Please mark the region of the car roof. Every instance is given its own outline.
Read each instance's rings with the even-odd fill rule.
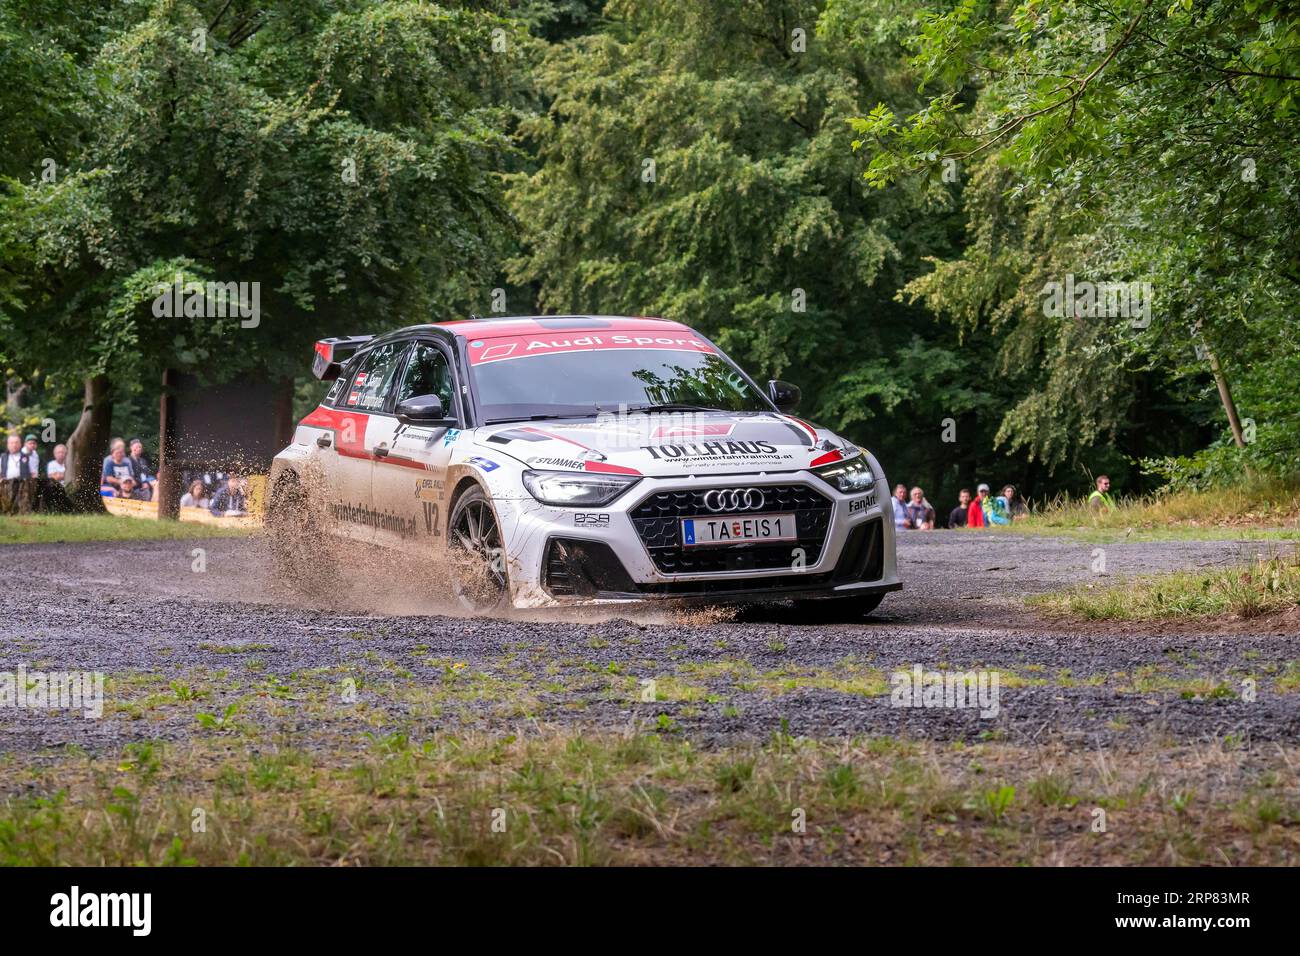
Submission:
[[[382,335],[384,339],[435,330],[450,332],[460,338],[484,339],[535,334],[610,331],[648,331],[670,329],[692,332],[688,327],[676,321],[652,317],[636,317],[597,315],[543,315],[539,316],[508,316],[452,321],[411,326]]]

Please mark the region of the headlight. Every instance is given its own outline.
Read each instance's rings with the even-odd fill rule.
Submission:
[[[546,471],[542,472],[528,470],[523,473],[522,478],[525,486],[535,499],[545,504],[560,506],[602,506],[612,501],[640,480],[639,476]]]
[[[835,463],[815,469],[815,473],[841,492],[847,494],[867,491],[873,488],[876,480],[865,455],[860,454],[852,459]]]

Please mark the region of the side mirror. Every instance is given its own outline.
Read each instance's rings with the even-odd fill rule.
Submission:
[[[785,412],[793,411],[799,403],[801,398],[801,391],[797,386],[780,380],[769,380],[768,385],[768,396],[780,411]]]
[[[456,420],[446,418],[440,397],[432,394],[409,398],[397,404],[395,415],[401,423],[409,425],[423,425],[437,427],[449,427],[455,425]]]

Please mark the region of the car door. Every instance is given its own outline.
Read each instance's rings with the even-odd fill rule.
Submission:
[[[379,525],[390,519],[376,509],[372,493],[372,480],[376,450],[392,435],[386,412],[410,344],[407,340],[375,345],[358,356],[358,361],[339,397],[338,404],[343,423],[336,435],[337,477],[332,484],[337,502],[334,513],[340,533],[353,539],[370,542],[376,539]]]
[[[401,424],[391,412],[403,400],[433,394],[440,398],[447,417],[462,421],[451,354],[438,342],[423,340],[414,342],[386,416],[375,416],[376,459],[372,476],[375,510],[394,517],[378,526],[375,540],[387,546],[405,550],[417,550],[442,537],[446,517],[442,512],[447,466],[460,429]]]

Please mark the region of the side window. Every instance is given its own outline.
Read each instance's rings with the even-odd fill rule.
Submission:
[[[350,382],[342,407],[371,411],[381,410],[387,397],[391,392],[407,343],[401,342],[375,347],[361,357],[361,362]]]
[[[338,404],[349,378],[346,368],[330,385],[329,389],[325,396],[323,403],[327,405],[333,405]]]
[[[446,355],[438,347],[425,343],[417,343],[399,388],[397,401],[400,402],[410,398],[433,394],[440,398],[445,412],[449,416],[454,414],[454,382]]]

